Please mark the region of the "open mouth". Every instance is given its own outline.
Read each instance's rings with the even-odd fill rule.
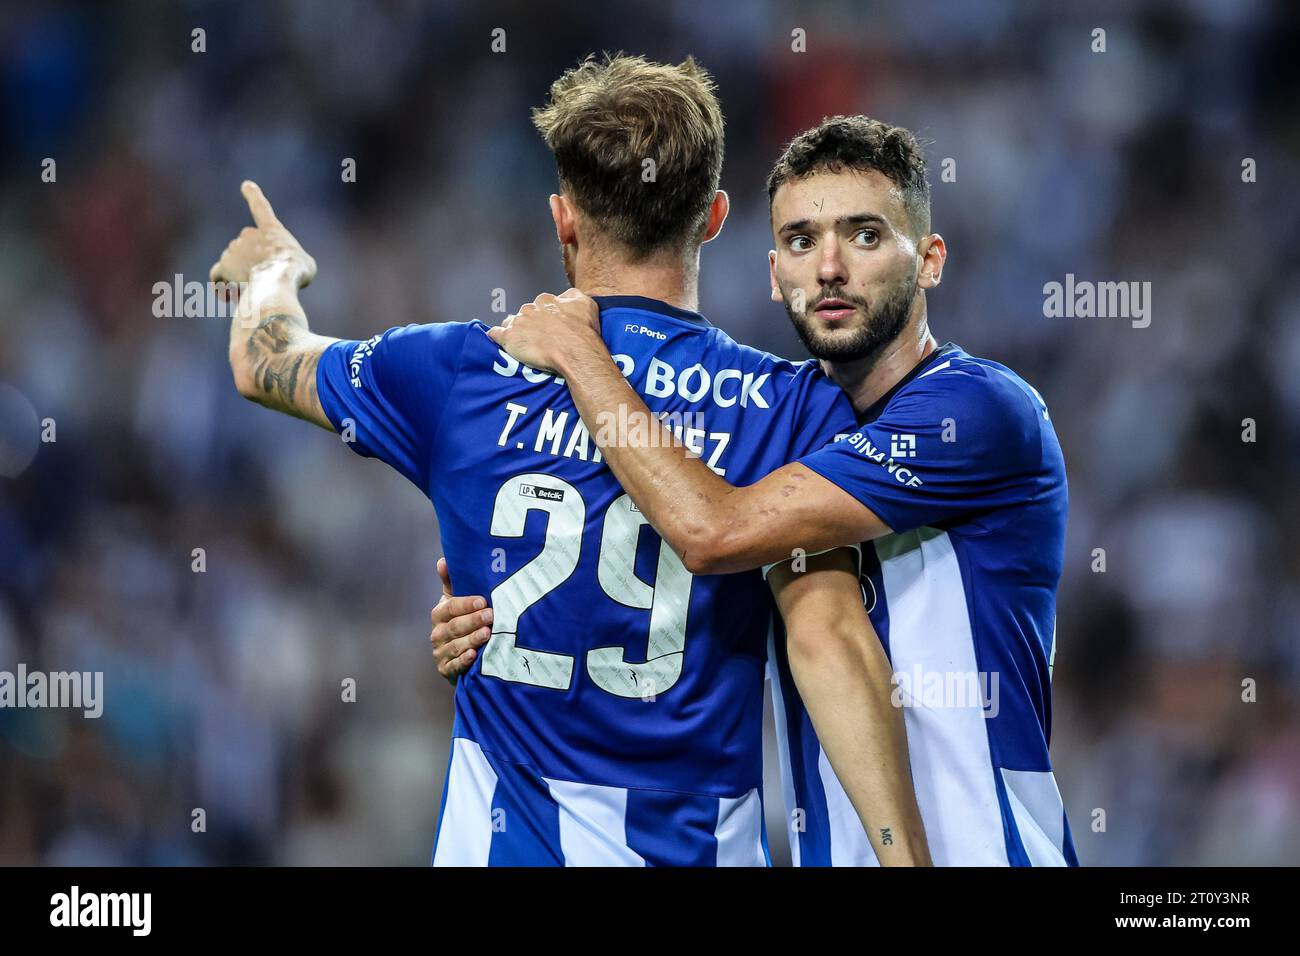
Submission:
[[[856,309],[854,305],[844,300],[835,298],[829,298],[817,304],[814,310],[817,316],[824,320],[833,322],[845,319],[852,315]]]

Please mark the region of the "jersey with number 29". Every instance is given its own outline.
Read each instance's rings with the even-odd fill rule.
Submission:
[[[613,478],[562,380],[521,365],[494,345],[480,322],[407,326],[363,342],[342,341],[327,348],[318,369],[319,396],[328,418],[360,454],[385,460],[423,490],[436,508],[445,555],[458,594],[487,594],[494,614],[491,639],[457,687],[453,743],[434,864],[764,864],[767,860],[761,801],[762,707],[767,640],[775,609],[760,571],[722,576],[692,576]],[[620,296],[600,298],[602,335],[629,383],[704,462],[737,486],[746,484],[854,429],[852,408],[814,363],[793,364],[737,343],[698,315],[647,298]],[[628,441],[654,441],[660,432],[625,421]]]

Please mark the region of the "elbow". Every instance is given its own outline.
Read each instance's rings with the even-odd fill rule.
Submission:
[[[708,575],[728,573],[743,569],[736,565],[737,554],[734,539],[723,526],[706,520],[695,523],[682,530],[678,551],[687,570],[693,575]]]
[[[688,572],[694,575],[709,575],[722,573],[719,562],[715,555],[698,547],[691,547],[684,550],[682,554],[682,561]]]

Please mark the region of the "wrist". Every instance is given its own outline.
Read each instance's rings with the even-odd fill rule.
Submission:
[[[286,262],[275,261],[260,264],[250,269],[248,295],[241,297],[237,323],[244,329],[257,328],[272,315],[279,313],[286,314],[305,324],[305,316],[298,299],[299,287],[293,272]]]
[[[603,361],[613,362],[607,347],[596,330],[584,327],[568,340],[557,356],[556,369],[563,378],[572,379],[589,372]]]
[[[285,256],[277,256],[262,261],[251,267],[249,273],[250,286],[254,284],[269,286],[288,285],[293,287],[295,291],[305,284],[304,279],[310,274],[307,264],[293,257]]]

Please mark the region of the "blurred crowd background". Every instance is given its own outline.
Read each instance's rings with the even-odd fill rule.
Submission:
[[[1297,8],[1289,2],[931,3],[358,3],[293,3],[9,3],[0,16],[0,669],[103,670],[107,705],[97,721],[73,711],[0,710],[0,864],[427,863],[453,716],[450,691],[434,670],[427,640],[439,545],[432,507],[394,472],[350,454],[333,435],[245,403],[231,385],[222,317],[155,317],[155,283],[199,280],[248,217],[237,184],[254,177],[320,265],[304,302],[317,332],[360,339],[398,323],[476,319],[494,323],[493,290],[504,289],[509,307],[565,285],[546,203],[554,168],[528,117],[558,73],[591,51],[620,49],[674,62],[692,53],[716,76],[727,119],[730,223],[703,255],[702,311],[739,340],[802,359],[782,308],[768,301],[766,173],[788,138],[830,113],[862,112],[912,128],[929,143],[934,223],[951,250],[943,287],[929,298],[935,334],[1014,367],[1046,397],[1067,458],[1072,504],[1054,680],[1053,761],[1084,864],[1294,863],[1300,860],[1300,471],[1300,68]],[[1043,285],[1077,278],[1152,283],[1152,321],[1044,317]],[[787,861],[779,786],[768,787],[773,857]],[[356,703],[340,701],[344,679],[356,680]],[[38,423],[49,419],[57,440],[38,442]],[[805,30],[807,53],[791,51],[794,29]],[[193,809],[206,811],[206,833],[192,832]],[[356,183],[341,181],[346,158],[356,160]]]

